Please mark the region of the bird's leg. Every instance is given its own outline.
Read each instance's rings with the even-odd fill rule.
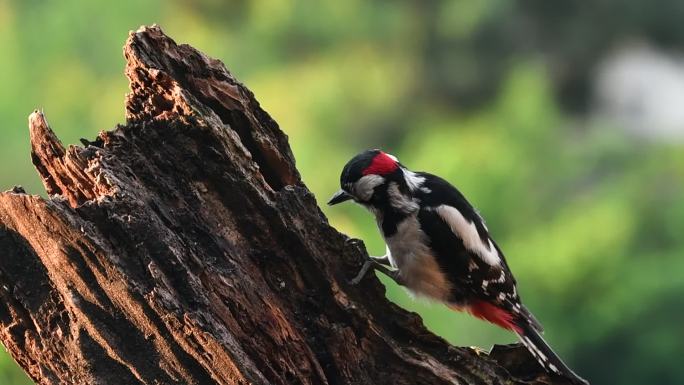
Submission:
[[[380,271],[395,281],[398,285],[403,285],[403,282],[399,275],[397,270],[391,270],[389,266],[391,264],[387,254],[380,257],[374,257],[367,255],[361,247],[364,243],[358,239],[350,238],[345,242],[356,247],[363,253],[366,255],[366,261],[358,273],[349,283],[352,285],[357,285],[365,276],[371,268]]]
[[[355,285],[359,283],[365,276],[371,268],[379,271],[388,276],[398,284],[403,286],[403,282],[399,276],[398,270],[392,270],[385,264],[389,265],[389,259],[386,255],[381,257],[374,257],[368,256],[367,259],[357,275],[350,281],[350,285]]]
[[[388,256],[386,255],[384,255],[379,257],[373,256],[369,256],[370,260],[386,266],[391,266],[391,264]]]

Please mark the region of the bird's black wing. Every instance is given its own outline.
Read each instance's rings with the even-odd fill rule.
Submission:
[[[528,322],[536,329],[541,330],[541,326],[527,309],[521,304],[516,287],[516,282],[499,247],[490,236],[484,221],[475,209],[457,189],[442,178],[426,173],[418,173],[425,180],[417,191],[416,196],[421,201],[421,208],[418,217],[422,229],[429,239],[429,244],[439,265],[447,275],[453,286],[453,300],[455,305],[466,305],[474,300],[485,301],[519,316]]]

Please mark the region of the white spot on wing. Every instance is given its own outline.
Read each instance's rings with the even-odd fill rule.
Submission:
[[[496,249],[490,240],[488,240],[488,245],[482,242],[476,228],[475,224],[469,221],[463,216],[459,210],[451,206],[445,205],[440,205],[435,210],[447,223],[451,229],[463,242],[464,246],[481,257],[483,261],[493,266],[500,265],[501,260]]]
[[[474,260],[470,258],[468,266],[468,270],[471,272],[477,269],[478,267],[478,266]]]

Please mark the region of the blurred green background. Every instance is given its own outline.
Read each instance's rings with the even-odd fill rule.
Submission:
[[[51,124],[65,143],[74,143],[124,121],[123,98],[127,89],[121,47],[130,29],[155,22],[179,42],[188,43],[221,60],[245,83],[288,135],[304,179],[322,205],[338,187],[338,174],[347,159],[362,149],[380,147],[392,153],[411,169],[431,171],[452,181],[481,210],[518,279],[522,297],[546,327],[546,337],[576,371],[597,384],[684,384],[681,365],[684,355],[684,236],[684,64],[684,1],[523,1],[501,0],[448,1],[412,0],[378,1],[195,0],[179,1],[0,1],[0,190],[20,183],[31,193],[45,193],[30,163],[26,118],[35,107],[43,107]],[[513,342],[515,337],[494,327],[436,305],[410,299],[403,290],[388,283],[390,299],[421,314],[428,326],[454,344],[489,348],[492,344]],[[365,241],[372,255],[385,252],[372,217],[358,206],[323,208],[336,228]],[[0,355],[0,383],[10,385],[30,383],[8,355]]]

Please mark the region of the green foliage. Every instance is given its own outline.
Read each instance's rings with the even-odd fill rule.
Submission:
[[[29,385],[33,383],[26,375],[16,364],[8,354],[4,353],[0,357],[0,383],[4,384],[13,385]]]
[[[146,23],[159,22],[170,35],[223,60],[245,82],[288,135],[305,182],[323,204],[338,187],[338,172],[352,155],[365,148],[380,147],[398,156],[410,168],[435,172],[457,185],[482,212],[517,278],[523,298],[546,326],[548,339],[580,374],[600,384],[684,383],[684,374],[678,369],[684,335],[684,306],[680,303],[684,282],[684,241],[679,233],[684,226],[684,156],[681,144],[638,141],[625,135],[621,128],[571,115],[560,105],[551,69],[538,51],[507,45],[510,39],[490,35],[528,11],[531,18],[554,11],[529,1],[518,7],[511,1],[451,2],[370,1],[299,1],[271,0],[222,2],[217,0],[86,2],[71,0],[52,2],[0,0],[0,85],[0,130],[3,140],[0,158],[0,189],[20,183],[35,194],[43,190],[30,164],[26,116],[41,105],[64,143],[73,143],[123,121],[123,96],[126,91],[120,48],[128,31]],[[423,315],[426,325],[455,344],[481,346],[515,341],[513,335],[443,307],[412,298],[382,277],[392,300]],[[339,230],[364,240],[371,254],[384,254],[384,246],[371,216],[359,207],[348,205],[322,209]],[[28,383],[9,357],[0,356],[0,383],[11,385]],[[566,55],[577,48],[570,38],[555,43],[553,50]],[[567,23],[567,29],[577,24],[585,30],[594,23]]]

